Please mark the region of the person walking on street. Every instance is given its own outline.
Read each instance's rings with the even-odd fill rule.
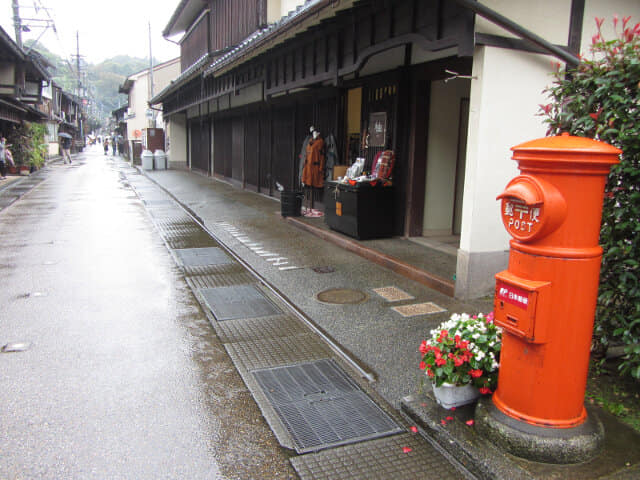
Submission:
[[[104,155],[106,155],[108,154],[109,144],[108,140],[109,139],[105,138],[103,143],[104,149]]]
[[[117,152],[117,144],[115,136],[114,138],[113,136],[111,141],[112,145],[112,155],[115,156],[116,156]]]
[[[63,163],[67,163],[67,159],[69,164],[73,163],[72,162],[70,153],[71,143],[71,139],[67,137],[62,137],[62,141],[61,143],[63,155]]]
[[[6,180],[6,140],[3,136],[0,139],[0,179],[4,180],[5,178]]]

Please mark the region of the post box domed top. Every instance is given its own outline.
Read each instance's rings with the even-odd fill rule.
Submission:
[[[561,135],[541,138],[523,143],[511,148],[514,152],[523,150],[532,151],[568,151],[578,153],[589,153],[609,155],[619,155],[622,151],[604,142],[591,139],[586,137],[572,136],[565,132]]]
[[[584,137],[572,136],[567,133],[561,135],[537,139],[520,144],[511,148],[514,153],[512,158],[519,162],[519,168],[528,170],[549,169],[556,171],[572,171],[576,173],[580,171],[594,173],[607,174],[611,166],[619,162],[618,157],[622,151],[604,142],[599,141]]]

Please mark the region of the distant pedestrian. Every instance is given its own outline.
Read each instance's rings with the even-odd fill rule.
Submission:
[[[107,155],[108,153],[109,146],[109,142],[107,138],[105,138],[103,143],[104,149],[104,154]]]
[[[69,164],[73,163],[72,162],[70,153],[71,145],[71,139],[67,137],[62,137],[62,141],[61,143],[63,155],[63,163],[67,163],[67,159]]]
[[[0,139],[0,179],[4,180],[5,178],[6,180],[6,150],[7,152],[6,143],[6,138],[2,137]]]
[[[112,155],[115,156],[116,156],[117,152],[117,142],[115,137],[112,137],[111,144],[112,142]]]

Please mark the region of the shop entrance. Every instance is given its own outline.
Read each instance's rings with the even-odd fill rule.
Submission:
[[[470,81],[465,79],[456,79],[448,82],[441,80],[431,82],[430,105],[428,114],[429,119],[423,224],[422,237],[433,242],[438,242],[450,247],[449,251],[455,254],[458,247],[462,221],[462,205],[464,193],[464,183],[469,110]]]

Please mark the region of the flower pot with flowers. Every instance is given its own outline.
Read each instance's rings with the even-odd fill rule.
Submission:
[[[486,315],[480,314],[471,316],[464,314],[454,314],[446,321],[430,332],[431,337],[421,343],[419,350],[423,357],[419,366],[433,387],[434,394],[439,404],[445,408],[450,408],[472,403],[482,394],[492,394],[497,384],[497,376],[501,338],[501,329],[493,323],[493,312]]]

